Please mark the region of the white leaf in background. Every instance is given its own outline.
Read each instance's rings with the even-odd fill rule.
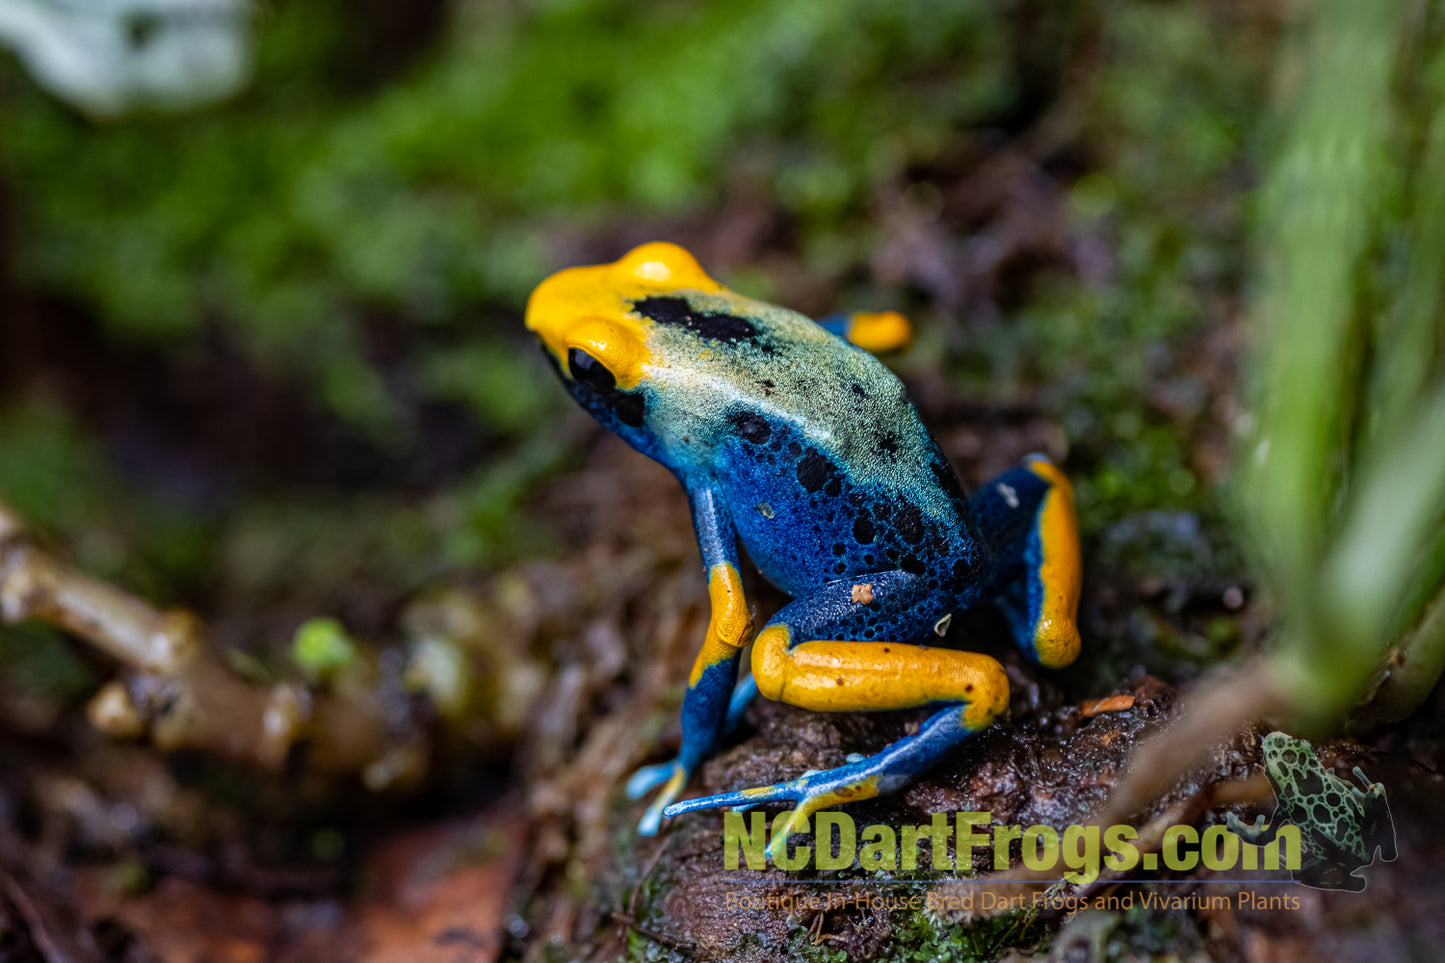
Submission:
[[[0,0],[0,45],[12,48],[37,82],[58,97],[91,114],[108,118],[138,108],[182,109],[217,100],[238,90],[248,79],[251,60],[250,12],[248,0]]]

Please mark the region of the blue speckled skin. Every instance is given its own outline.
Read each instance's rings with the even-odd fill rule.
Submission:
[[[765,578],[793,598],[764,628],[787,629],[790,649],[816,639],[905,643],[894,650],[939,644],[950,614],[993,602],[1005,611],[1018,643],[1030,654],[1044,599],[1040,510],[1051,484],[1028,465],[1011,470],[968,498],[898,379],[879,360],[840,337],[846,325],[831,319],[824,325],[789,310],[725,293],[680,290],[626,301],[651,352],[644,379],[627,391],[599,362],[574,348],[557,370],[572,397],[633,447],[671,469],[689,494],[705,568],[737,564],[739,540]],[[910,780],[991,717],[970,717],[965,691],[909,703],[946,705],[919,732],[870,759],[770,787],[664,807],[753,693],[750,679],[733,695],[738,653],[724,651],[690,686],[683,707],[683,746],[676,761],[641,770],[628,785],[636,797],[671,779],[669,787],[643,820],[643,832],[655,831],[661,816],[712,806],[791,800],[805,813],[827,803],[890,791]],[[856,586],[866,583],[872,599],[860,605]]]

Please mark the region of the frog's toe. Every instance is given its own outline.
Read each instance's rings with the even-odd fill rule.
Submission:
[[[684,813],[709,809],[730,808],[736,811],[744,811],[758,805],[775,802],[792,802],[800,798],[801,793],[795,788],[800,779],[789,782],[728,792],[676,802],[666,807],[663,813],[665,818],[671,818]]]
[[[1245,823],[1232,812],[1226,814],[1226,828],[1247,841],[1251,842],[1260,838],[1265,834],[1266,817],[1262,814],[1257,816],[1251,823]]]
[[[628,798],[636,800],[640,798],[672,777],[680,766],[675,760],[671,762],[645,766],[637,770],[628,780],[625,787]]]
[[[627,782],[626,791],[629,798],[639,799],[658,786],[663,786],[640,820],[638,828],[642,835],[652,836],[658,832],[665,809],[679,796],[687,781],[690,772],[680,761],[674,760],[670,762],[647,766],[638,770]]]
[[[668,818],[692,811],[720,808],[731,808],[738,812],[767,803],[788,803],[805,816],[818,809],[858,799],[870,798],[878,794],[878,768],[876,759],[861,759],[844,766],[827,770],[810,770],[795,779],[768,786],[750,788],[682,801],[668,806],[663,814]]]
[[[786,844],[789,834],[800,829],[803,822],[817,810],[853,799],[867,798],[876,794],[869,779],[860,779],[857,770],[862,767],[851,765],[835,769],[809,772],[793,780],[768,786],[756,787],[687,800],[669,806],[663,813],[669,818],[691,811],[721,808],[744,811],[765,803],[788,803],[792,808],[772,822],[772,836],[768,846],[769,855],[776,865],[780,856],[786,856]]]

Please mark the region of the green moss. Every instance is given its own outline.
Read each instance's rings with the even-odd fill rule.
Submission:
[[[685,963],[690,958],[676,949],[652,939],[633,929],[627,929],[627,955],[625,959],[630,963]]]
[[[803,963],[847,963],[848,955],[845,950],[832,948],[827,942],[814,943],[809,927],[797,918],[789,916],[789,931],[785,950],[787,959],[799,961]]]
[[[881,963],[979,963],[998,959],[1007,948],[1031,945],[1043,934],[1027,913],[1019,912],[985,918],[966,924],[949,923],[926,911],[894,919],[893,940],[876,959]]]
[[[1201,958],[1208,955],[1196,925],[1187,912],[1152,910],[1137,905],[1125,912],[1121,922],[1111,935],[1106,946],[1105,960],[1122,961],[1167,955],[1179,959]]]
[[[969,326],[952,347],[952,363],[966,392],[1004,403],[1041,400],[1047,413],[1063,423],[1071,451],[1070,467],[1085,530],[1098,532],[1138,510],[1196,510],[1214,503],[1191,452],[1190,436],[1213,415],[1203,408],[1210,388],[1189,369],[1206,333],[1232,317],[1231,301],[1244,271],[1246,224],[1238,183],[1254,134],[1251,124],[1263,86],[1267,37],[1227,25],[1196,5],[1134,5],[1101,25],[1103,55],[1087,89],[1076,91],[1090,170],[1075,182],[1070,195],[1071,229],[1096,247],[1089,270],[1043,273],[1018,307],[996,324]],[[1223,45],[1255,56],[1216,56]]]

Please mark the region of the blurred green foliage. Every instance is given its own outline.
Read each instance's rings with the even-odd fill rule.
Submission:
[[[1279,600],[1283,617],[1275,670],[1289,706],[1318,725],[1334,723],[1363,696],[1375,696],[1374,716],[1401,718],[1426,698],[1445,662],[1445,370],[1440,363],[1445,317],[1441,310],[1445,231],[1445,15],[1438,6],[1390,0],[1367,4],[1328,0],[1315,6],[1289,60],[1297,80],[1260,208],[1261,279],[1255,309],[1260,334],[1252,372],[1258,404],[1248,468],[1237,496],[1259,547],[1259,567]]]
[[[1198,508],[1210,505],[1193,465],[1191,426],[1209,418],[1207,388],[1186,371],[1209,330],[1236,322],[1234,303],[1243,270],[1244,203],[1261,99],[1271,63],[1271,35],[1234,20],[1178,5],[1130,4],[1108,17],[1101,43],[1105,56],[1080,97],[1078,122],[1093,168],[1070,186],[1076,230],[1101,247],[1107,262],[1094,276],[1048,275],[1005,325],[969,331],[975,343],[964,357],[971,390],[1005,398],[1042,395],[1046,409],[1061,419],[1072,447],[1088,461],[1071,460],[1076,486],[1085,528],[1098,532],[1139,509]],[[1160,386],[1175,390],[1171,412],[1154,403]]]
[[[25,288],[94,320],[105,343],[182,359],[219,341],[382,454],[422,462],[436,446],[419,411],[436,404],[462,405],[486,452],[424,492],[269,484],[198,498],[178,497],[164,478],[119,474],[85,422],[30,394],[12,402],[0,428],[16,438],[14,450],[65,453],[83,469],[49,461],[0,466],[0,492],[73,544],[83,565],[164,596],[196,592],[195,574],[173,594],[152,588],[202,570],[223,596],[301,595],[361,571],[394,587],[541,546],[537,536],[521,537],[515,511],[540,476],[565,461],[576,435],[537,428],[564,423],[568,404],[519,332],[520,307],[534,282],[595,236],[642,238],[713,220],[738,196],[765,198],[782,244],[807,277],[847,298],[912,309],[944,348],[919,363],[945,365],[967,397],[1036,405],[1067,428],[1084,523],[1097,532],[1142,507],[1196,510],[1212,502],[1183,433],[1207,419],[1200,382],[1182,372],[1174,411],[1146,398],[1210,327],[1228,319],[1242,268],[1241,195],[1271,54],[1272,24],[1228,4],[1042,4],[755,0],[718,4],[561,0],[461,3],[400,68],[379,67],[377,27],[333,0],[300,0],[263,9],[255,82],[232,103],[197,113],[94,124],[47,98],[12,64],[0,64],[0,165],[17,226],[9,255]],[[1040,165],[1070,196],[1061,228],[1105,252],[1106,266],[1084,277],[1069,263],[1030,266],[998,316],[980,319],[932,302],[906,279],[863,280],[885,234],[880,199],[929,192],[1053,114],[1066,132]],[[774,279],[760,266],[734,282],[767,297]],[[975,223],[942,222],[949,244],[964,244]]]
[[[1265,543],[1260,565],[1290,622],[1281,650],[1296,701],[1334,712],[1355,699],[1393,637],[1415,665],[1445,660],[1445,547],[1437,512],[1445,485],[1439,267],[1445,260],[1445,71],[1438,6],[1395,0],[1324,0],[1293,73],[1274,75],[1280,23],[1249,2],[817,0],[456,2],[437,33],[382,67],[385,29],[340,0],[294,0],[262,10],[255,81],[234,102],[198,113],[94,123],[48,98],[11,62],[0,62],[0,209],[6,228],[1,291],[73,316],[118,366],[140,355],[178,365],[221,344],[257,373],[258,388],[293,390],[324,423],[396,465],[457,446],[446,471],[376,473],[361,480],[250,478],[237,459],[235,483],[188,488],[187,466],[120,464],[115,428],[36,378],[0,389],[0,494],[94,572],[164,602],[188,598],[256,624],[273,604],[288,634],[304,614],[334,610],[356,630],[347,598],[387,599],[445,573],[563,546],[518,510],[582,441],[573,412],[520,329],[521,306],[536,280],[575,255],[721,222],[737,198],[760,200],[774,226],[755,246],[775,255],[727,280],[768,298],[791,269],[840,301],[909,309],[921,324],[918,364],[972,403],[1028,409],[1064,426],[1082,521],[1103,565],[1162,577],[1233,566],[1232,552],[1199,532],[1224,531],[1215,487],[1230,437],[1249,423],[1230,402],[1252,227],[1264,240],[1258,311],[1264,319],[1254,440],[1268,454],[1237,488],[1242,533]],[[939,296],[905,273],[875,270],[875,255],[902,231],[887,219],[897,200],[921,209],[972,187],[983,158],[1012,152],[1046,183],[1042,205],[1018,208],[1053,235],[1051,259],[1009,273],[986,306]],[[88,669],[49,633],[0,632],[0,663],[27,687],[71,699],[91,688]],[[339,621],[311,620],[294,637],[294,659],[316,677],[352,662],[352,646]],[[953,252],[998,227],[984,214],[914,213]],[[898,955],[976,952],[972,933],[923,927],[902,935]],[[1238,622],[1222,615],[1208,624],[1201,661],[1237,643]],[[1271,75],[1295,98],[1282,129],[1267,108]],[[1258,155],[1275,157],[1269,187],[1249,221]],[[461,430],[436,431],[427,409],[450,406],[466,413]],[[633,933],[638,958],[662,952]]]
[[[183,118],[156,117],[98,128],[12,82],[6,170],[24,188],[26,269],[45,286],[83,300],[120,333],[173,343],[209,323],[221,323],[267,364],[291,370],[349,422],[381,438],[405,429],[355,323],[367,312],[398,312],[410,323],[456,328],[463,339],[504,333],[534,282],[552,267],[543,239],[549,223],[573,226],[715,204],[729,185],[728,170],[751,145],[764,152],[767,190],[803,218],[834,221],[875,184],[939,148],[952,128],[999,106],[1007,93],[1000,70],[1000,17],[983,2],[878,4],[829,0],[650,6],[592,0],[521,5],[489,3],[462,9],[450,33],[426,62],[379,90],[338,88],[327,52],[345,49],[347,22],[329,3],[297,3],[275,7],[263,29],[257,77],[250,92],[229,107]],[[489,420],[515,432],[537,408],[537,391],[471,390],[464,395]],[[458,395],[452,344],[409,358],[410,376],[431,392]]]
[[[41,531],[66,533],[67,547],[98,577],[118,580],[153,598],[171,599],[175,585],[209,562],[212,547],[195,515],[138,480],[118,471],[96,439],[63,406],[43,397],[0,408],[0,496]],[[137,565],[137,546],[145,561]]]

